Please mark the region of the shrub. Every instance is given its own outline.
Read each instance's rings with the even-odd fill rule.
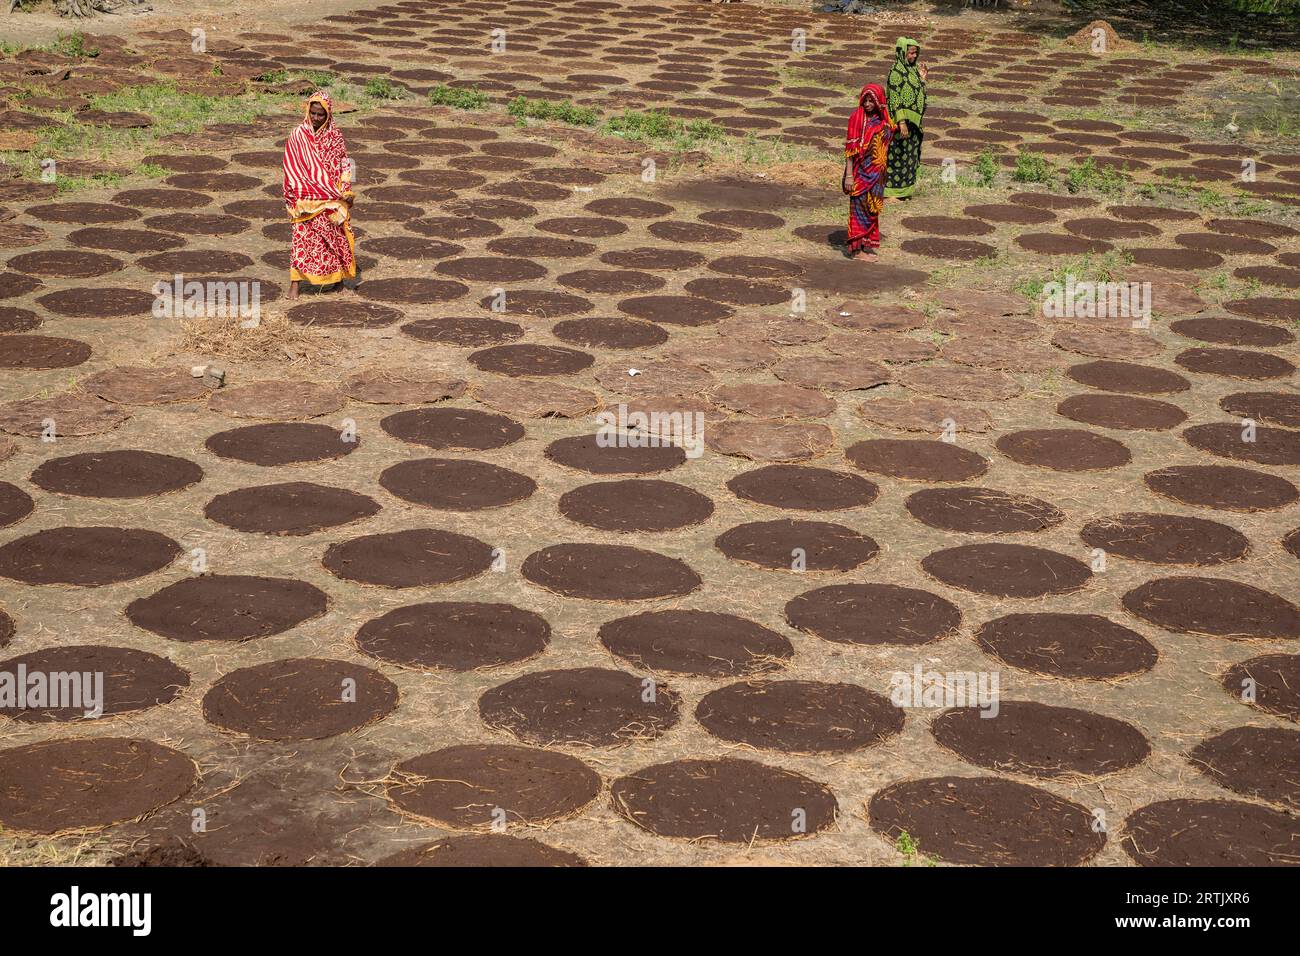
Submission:
[[[986,187],[991,187],[996,180],[1000,165],[995,152],[990,148],[984,148],[977,157],[974,166],[975,172],[980,185]]]
[[[1016,165],[1012,175],[1014,181],[1024,183],[1045,183],[1053,180],[1054,168],[1042,154],[1020,152],[1017,157]]]
[[[376,99],[392,100],[399,99],[404,95],[404,90],[385,77],[375,76],[365,82],[364,91],[367,95]]]
[[[457,109],[470,110],[484,109],[489,103],[489,96],[475,88],[467,89],[450,87],[443,85],[436,85],[429,91],[428,98],[432,104],[450,106]]]
[[[1126,178],[1119,170],[1111,167],[1098,167],[1090,156],[1082,163],[1071,168],[1067,175],[1066,184],[1069,192],[1075,193],[1085,188],[1095,189],[1109,195],[1116,195],[1123,191]]]
[[[599,115],[594,108],[579,106],[568,100],[557,102],[544,99],[533,99],[520,95],[511,100],[507,108],[509,114],[518,118],[529,118],[543,120],[554,120],[571,125],[587,127],[595,126],[599,120]]]

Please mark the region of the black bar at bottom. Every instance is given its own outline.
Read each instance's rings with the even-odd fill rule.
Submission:
[[[608,928],[642,944],[677,926],[689,931],[692,941],[716,933],[729,944],[751,935],[760,943],[779,925],[809,940],[832,934],[882,942],[897,930],[913,942],[955,934],[969,944],[1015,938],[1065,942],[1122,937],[1185,939],[1193,933],[1228,944],[1256,930],[1286,931],[1294,925],[1292,873],[1270,869],[1165,870],[1126,868],[1051,870],[948,868],[804,869],[716,869],[435,870],[359,868],[159,869],[48,868],[0,870],[0,910],[15,938],[44,933],[134,944],[163,941],[191,944],[206,940],[224,948],[242,940],[261,949],[268,941],[385,944],[397,935],[429,934],[449,946],[479,945],[464,936],[477,933],[497,946],[512,933],[527,934],[532,945],[584,926],[584,936]],[[85,922],[115,922],[115,926],[85,926]]]

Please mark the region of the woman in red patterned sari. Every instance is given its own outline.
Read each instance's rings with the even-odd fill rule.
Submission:
[[[308,100],[305,119],[291,134],[286,144],[283,161],[284,198],[293,227],[290,262],[290,299],[297,298],[299,282],[304,279],[317,287],[356,278],[355,245],[350,223],[351,208],[355,197],[350,187],[351,173],[344,136],[332,120],[332,102],[328,93],[316,92]]]
[[[884,89],[879,84],[866,84],[859,94],[859,105],[850,118],[846,139],[843,190],[849,197],[848,256],[861,261],[877,261],[875,250],[880,246],[879,216],[883,206],[888,148],[896,128],[888,114]]]

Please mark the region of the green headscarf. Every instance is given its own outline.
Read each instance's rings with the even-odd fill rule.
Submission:
[[[921,47],[917,40],[907,37],[899,37],[896,42],[896,56],[887,81],[887,107],[894,121],[904,120],[920,129],[926,105],[925,82],[921,79],[917,64],[907,64],[907,49],[913,46],[918,49],[917,63],[919,64]]]

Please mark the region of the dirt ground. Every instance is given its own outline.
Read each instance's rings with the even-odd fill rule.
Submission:
[[[518,11],[511,4],[157,3],[153,14],[97,20],[86,29],[121,36],[143,62],[75,61],[64,79],[4,71],[0,135],[25,130],[22,88],[94,80],[79,97],[131,86],[124,74],[166,73],[183,91],[215,74],[269,96],[255,77],[328,69],[357,90],[379,75],[409,90],[400,100],[361,99],[337,117],[358,167],[359,291],[308,294],[290,309],[278,153],[302,106],[288,92],[249,122],[116,143],[114,154],[59,156],[134,170],[112,181],[58,193],[27,177],[1,181],[0,491],[0,674],[23,656],[87,646],[144,652],[105,686],[145,698],[99,719],[30,721],[0,705],[0,861],[32,865],[166,856],[177,839],[213,865],[369,865],[438,843],[422,860],[630,865],[1202,864],[1293,865],[1300,861],[1300,707],[1296,703],[1300,421],[1294,371],[1300,278],[1300,141],[1292,110],[1300,59],[1124,41],[1118,51],[1008,30],[993,13],[876,23],[785,6],[662,4],[635,10],[557,0]],[[860,83],[884,80],[898,33],[921,37],[931,72],[921,182],[912,200],[886,206],[879,263],[842,257],[841,131]],[[546,644],[459,667],[377,657],[362,625],[428,601],[511,605],[550,627]],[[604,474],[560,464],[552,443],[596,433],[596,411],[640,400],[647,409],[703,411],[705,451],[660,472]],[[516,94],[589,106],[603,117],[648,108],[720,125],[723,139],[635,141],[554,121],[516,122],[503,107]],[[260,281],[262,320],[152,318],[147,301],[180,250],[186,276]],[[262,465],[220,454],[212,436],[267,422],[300,422],[357,436],[328,460]],[[1001,716],[960,723],[963,707],[893,705],[890,687],[916,671],[997,675]],[[199,599],[146,628],[140,599],[221,576],[305,582],[328,606],[294,616],[283,594]],[[1153,320],[1044,314],[1043,282],[1152,282]],[[669,611],[713,612],[789,653],[725,651],[699,618],[665,616],[632,656],[607,649],[611,621]],[[396,652],[445,648],[461,628],[448,606],[389,638]],[[1153,473],[1183,466],[1216,483],[1214,501],[1152,491]],[[202,477],[156,491],[164,462],[108,463],[126,449],[198,465]],[[992,622],[1019,621],[1040,664],[991,651]],[[43,43],[59,25],[41,12],[8,17],[4,40]],[[441,84],[488,93],[483,110],[430,106],[424,94]],[[98,373],[138,365],[146,391],[173,374],[176,392],[142,397]],[[418,529],[452,532],[400,553],[393,537],[359,553],[349,542]],[[499,606],[467,654],[488,656],[511,632]],[[222,367],[223,387],[198,393],[191,367]],[[819,511],[798,502],[831,485],[850,498]],[[447,408],[469,412],[470,439],[447,438]],[[209,50],[191,65],[184,32],[202,22]],[[1017,154],[1043,154],[1057,169],[1033,182]],[[145,537],[41,534],[99,527],[154,532]],[[885,413],[898,401],[915,403],[917,423],[904,427]],[[422,393],[379,402],[374,391],[397,380]],[[1234,666],[1246,662],[1259,699],[1244,703]],[[79,494],[57,485],[90,452]],[[23,416],[18,401],[59,398],[64,404]],[[148,683],[161,658],[186,675]],[[102,423],[65,435],[65,422],[93,413]],[[956,615],[930,632],[922,605]],[[488,52],[490,29],[505,25],[507,51]],[[91,657],[72,649],[48,658],[67,668]],[[903,611],[878,586],[913,589]],[[357,681],[357,702],[333,697],[339,682]],[[597,485],[627,479],[611,506]],[[422,445],[392,415],[421,422]],[[149,248],[114,246],[133,230]]]

